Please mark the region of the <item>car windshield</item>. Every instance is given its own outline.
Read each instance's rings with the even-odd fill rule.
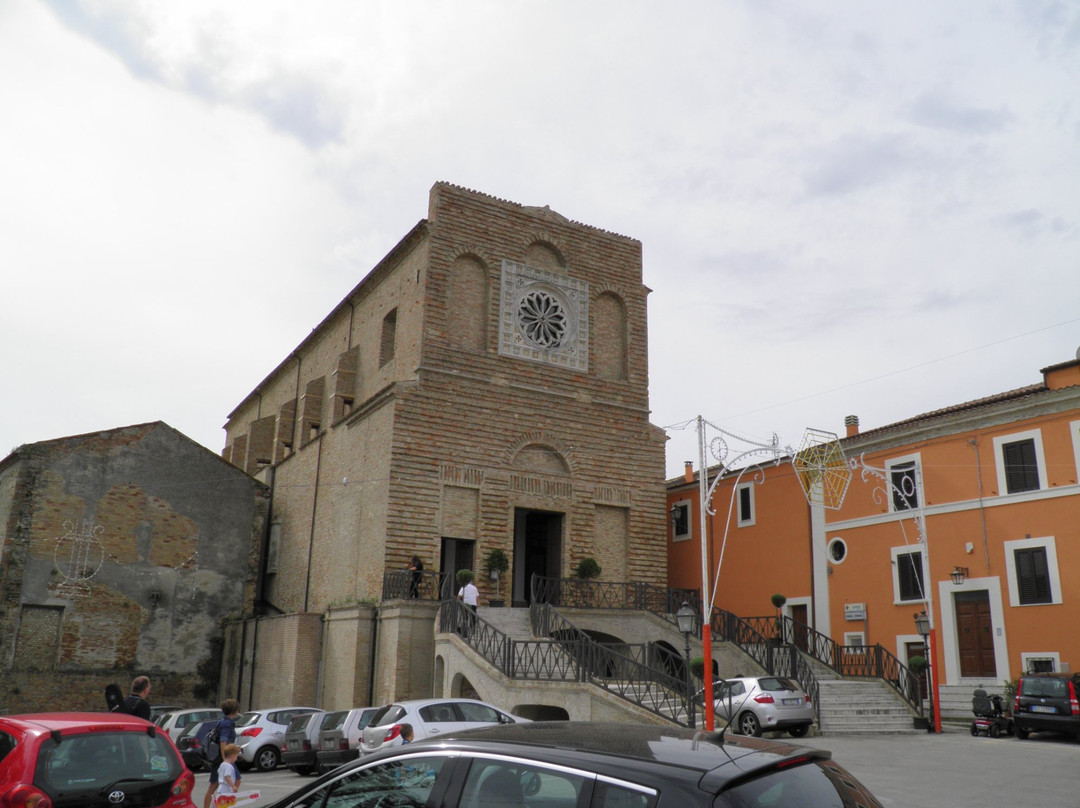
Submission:
[[[1068,697],[1068,688],[1067,681],[1062,678],[1024,678],[1021,690],[1021,696],[1063,698]]]
[[[881,808],[881,804],[850,774],[830,759],[782,769],[740,784],[720,795],[713,804],[722,808],[776,808],[780,806],[798,806],[802,808],[845,808],[858,805],[867,808]]]
[[[336,730],[342,727],[350,711],[337,711],[324,715],[320,728],[322,730]]]
[[[381,726],[394,723],[398,721],[405,716],[406,712],[404,708],[399,705],[393,704],[381,708],[375,715],[370,722],[370,726]]]
[[[261,714],[257,712],[250,713],[246,713],[240,716],[235,722],[235,727],[246,727],[255,724],[259,719]]]
[[[62,797],[116,786],[130,795],[148,786],[165,783],[170,786],[180,775],[183,767],[165,735],[128,731],[124,732],[96,732],[64,736],[58,745],[51,737],[43,742],[38,758],[35,779],[52,795],[57,805],[63,804]],[[67,804],[85,804],[74,799]]]
[[[292,733],[305,732],[308,724],[311,719],[311,714],[302,714],[293,717],[290,721],[287,728],[287,732]]]

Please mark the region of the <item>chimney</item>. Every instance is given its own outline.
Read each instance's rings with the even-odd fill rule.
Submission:
[[[856,415],[850,415],[845,417],[844,421],[846,429],[846,437],[852,437],[859,434],[859,417]]]
[[[692,483],[694,480],[693,461],[684,461],[684,481],[687,483]]]

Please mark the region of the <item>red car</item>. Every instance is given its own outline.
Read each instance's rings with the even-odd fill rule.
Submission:
[[[16,808],[109,808],[137,805],[143,808],[195,808],[192,799],[194,776],[185,766],[170,737],[159,728],[137,717],[113,713],[74,712],[0,716],[0,806]]]

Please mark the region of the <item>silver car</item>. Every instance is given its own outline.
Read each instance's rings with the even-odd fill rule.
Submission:
[[[237,737],[236,742],[240,749],[238,765],[244,768],[254,767],[261,771],[273,771],[280,763],[285,734],[292,719],[297,715],[316,712],[321,713],[326,711],[317,708],[309,707],[284,707],[269,710],[244,713],[237,719],[235,727]]]
[[[363,731],[361,738],[361,755],[369,754],[378,750],[402,744],[401,726],[407,723],[413,727],[415,741],[463,730],[501,724],[525,723],[529,720],[514,716],[484,702],[470,699],[448,698],[405,701],[395,703],[381,707]]]
[[[797,683],[788,678],[776,676],[740,677],[715,682],[713,686],[714,707],[717,727],[721,727],[730,723],[742,735],[760,736],[763,731],[786,731],[793,737],[799,738],[806,735],[814,719],[813,706],[810,699]]]

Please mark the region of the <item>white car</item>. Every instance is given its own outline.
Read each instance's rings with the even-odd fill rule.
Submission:
[[[206,707],[208,708],[179,709],[159,716],[156,722],[170,737],[175,743],[189,726],[209,720],[222,719],[223,714],[220,708]]]
[[[470,699],[450,698],[403,701],[384,706],[373,716],[370,723],[363,730],[361,738],[361,755],[402,744],[401,726],[407,723],[413,727],[415,741],[461,730],[501,724],[526,723],[530,720],[514,716],[484,702]]]
[[[316,755],[317,767],[320,773],[327,771],[356,758],[360,755],[360,743],[363,730],[381,708],[365,707],[329,713],[319,729]]]
[[[280,762],[286,732],[290,721],[297,715],[316,712],[321,713],[326,711],[312,707],[283,707],[268,710],[247,712],[241,715],[236,722],[236,742],[240,749],[238,764],[244,767],[254,767],[261,771],[273,771]]]

